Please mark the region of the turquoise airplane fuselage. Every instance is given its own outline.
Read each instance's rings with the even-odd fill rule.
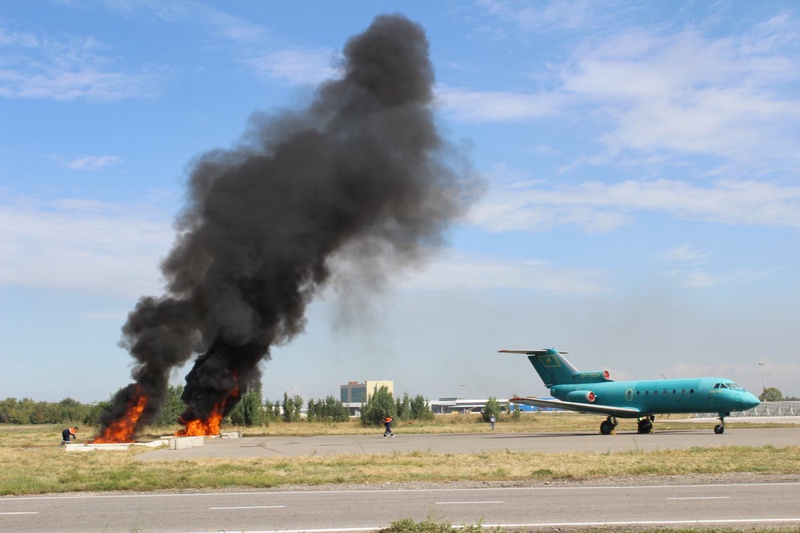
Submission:
[[[553,385],[550,390],[552,396],[565,402],[585,403],[590,406],[601,405],[630,408],[631,412],[617,412],[613,415],[624,418],[634,418],[649,414],[719,412],[724,413],[747,410],[759,404],[759,400],[753,395],[743,390],[731,380],[723,378],[709,377],[704,378],[622,381],[605,380],[600,382]]]
[[[544,407],[607,415],[608,419],[600,425],[602,434],[609,434],[616,425],[616,418],[639,418],[638,432],[650,433],[655,415],[677,413],[718,413],[721,423],[713,429],[718,433],[724,433],[724,418],[734,411],[744,411],[759,405],[759,399],[743,389],[730,379],[711,377],[653,380],[613,381],[607,372],[579,372],[564,356],[565,352],[560,352],[554,349],[536,350],[501,350],[501,352],[525,354],[554,398],[550,399],[533,397],[513,398],[512,402]]]

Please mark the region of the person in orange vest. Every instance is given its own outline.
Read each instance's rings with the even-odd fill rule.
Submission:
[[[391,428],[391,424],[393,420],[393,418],[389,415],[387,415],[384,419],[385,432],[384,433],[383,437],[386,438],[389,434],[393,439],[394,435]]]
[[[73,428],[67,428],[62,431],[62,440],[61,444],[64,445],[69,443],[71,438],[76,440],[76,434],[78,430],[78,426]]]

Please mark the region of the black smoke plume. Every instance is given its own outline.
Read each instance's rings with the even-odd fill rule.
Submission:
[[[441,242],[444,229],[473,201],[481,186],[464,161],[438,134],[432,113],[434,73],[423,28],[400,15],[378,16],[366,31],[346,42],[341,78],[322,84],[307,109],[253,118],[243,144],[235,150],[215,150],[201,156],[190,173],[187,205],[179,218],[176,244],[161,266],[167,282],[165,297],[142,297],[123,328],[123,344],[137,361],[131,385],[117,402],[129,402],[131,386],[138,386],[150,400],[138,426],[146,424],[157,411],[165,395],[170,370],[201,352],[186,379],[184,420],[204,419],[223,401],[227,413],[239,399],[232,391],[246,391],[260,381],[259,363],[269,357],[271,346],[289,341],[305,329],[304,311],[318,290],[331,280],[333,262],[349,265],[351,286],[358,287],[358,275],[372,283],[385,278],[393,269],[416,263]]]

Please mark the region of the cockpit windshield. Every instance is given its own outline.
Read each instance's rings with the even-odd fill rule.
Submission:
[[[734,383],[729,383],[728,386],[731,390],[732,389],[742,390],[742,386],[741,388],[737,383],[733,382]]]

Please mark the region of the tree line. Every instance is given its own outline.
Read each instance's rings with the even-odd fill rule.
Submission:
[[[301,396],[284,393],[283,398],[272,401],[263,397],[263,390],[259,387],[242,394],[239,402],[223,421],[224,424],[249,427],[266,426],[273,422],[298,422],[302,421],[331,423],[348,421],[350,417],[350,410],[339,400],[330,395],[323,399],[309,399],[304,418],[300,415],[305,402]],[[10,398],[0,401],[0,424],[42,424],[95,425],[100,415],[111,403],[112,395],[108,400],[89,404],[85,404],[69,398],[56,402],[35,401],[29,398],[18,399]],[[429,403],[420,394],[411,399],[407,393],[401,398],[394,399],[392,394],[384,387],[375,394],[361,407],[361,422],[365,425],[380,425],[387,414],[399,420],[419,419],[424,420],[434,418]],[[176,426],[186,406],[180,397],[183,392],[183,385],[168,386],[168,397],[150,425],[156,427]]]

